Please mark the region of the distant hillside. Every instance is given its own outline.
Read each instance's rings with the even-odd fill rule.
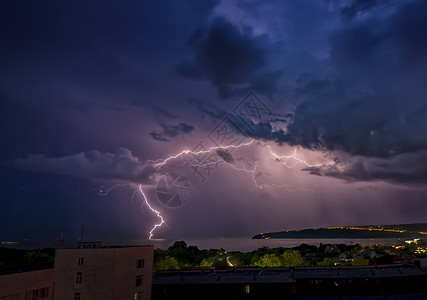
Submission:
[[[316,238],[316,239],[323,238],[333,239],[334,238],[347,238],[351,239],[370,238],[398,238],[402,239],[423,238],[427,238],[427,223],[417,223],[415,224],[383,225],[350,226],[340,226],[323,228],[309,229],[294,230],[275,232],[263,233],[255,235],[252,239],[273,239],[278,238],[282,239],[293,238],[303,239]]]

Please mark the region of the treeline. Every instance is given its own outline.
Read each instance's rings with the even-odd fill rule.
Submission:
[[[244,253],[244,252],[235,251],[227,252],[229,259],[233,266],[242,267],[254,266],[265,267],[292,267],[315,266],[334,266],[332,258],[337,257],[343,253],[360,253],[367,249],[357,245],[347,245],[343,244],[335,245],[321,245],[318,247],[311,245],[304,244],[293,248],[271,248],[263,247],[253,251]],[[166,250],[158,249],[154,249],[154,270],[182,269],[188,267],[204,267],[211,266],[219,252],[219,249],[201,250],[194,246],[189,246],[183,241],[177,241]],[[392,263],[392,257],[384,254],[382,257],[383,261],[377,262],[365,257],[359,257],[348,262],[348,264],[359,265],[367,265],[373,263]]]
[[[51,248],[28,250],[6,248],[0,247],[0,272],[8,272],[9,270],[24,269],[53,266],[54,262],[55,253],[55,249]]]

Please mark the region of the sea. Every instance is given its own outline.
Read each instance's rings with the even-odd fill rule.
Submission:
[[[367,246],[376,244],[380,244],[387,246],[402,243],[398,239],[392,238],[370,239],[253,239],[249,237],[224,237],[226,238],[178,239],[157,239],[111,240],[102,241],[102,245],[107,246],[124,246],[147,245],[154,245],[155,248],[166,249],[176,241],[184,240],[188,246],[196,246],[200,249],[220,249],[221,247],[228,251],[250,252],[263,247],[275,248],[279,247],[290,248],[305,244],[317,246],[321,244],[344,244],[348,245],[355,244],[359,244],[363,246]],[[26,240],[22,241],[0,241],[0,247],[14,248],[19,249],[33,249],[50,247],[57,248],[56,241],[45,241]],[[70,241],[66,241],[65,248],[76,248],[77,242]]]

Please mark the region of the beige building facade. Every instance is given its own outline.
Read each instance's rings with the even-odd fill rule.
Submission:
[[[52,299],[96,300],[99,299],[106,300],[110,299],[131,300],[147,300],[151,298],[152,271],[153,265],[153,246],[147,246],[124,247],[104,248],[80,249],[61,249],[57,250],[55,255],[54,278]]]
[[[31,271],[0,275],[0,300],[28,300],[51,299],[54,274],[54,268],[41,270]]]

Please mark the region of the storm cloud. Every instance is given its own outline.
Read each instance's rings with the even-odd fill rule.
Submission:
[[[25,159],[16,159],[13,164],[22,169],[42,173],[60,175],[64,175],[88,179],[95,179],[129,181],[136,183],[152,183],[154,178],[155,170],[153,167],[147,165],[132,154],[130,150],[123,148],[119,148],[113,153],[104,153],[94,150],[84,153],[83,152],[72,155],[61,157],[48,157],[45,155],[32,155]]]
[[[426,150],[413,153],[397,155],[391,158],[374,158],[348,157],[348,155],[343,155],[339,158],[335,157],[335,164],[305,168],[303,170],[319,176],[328,176],[342,179],[348,182],[361,181],[369,182],[370,181],[387,181],[397,184],[408,185],[424,185],[427,177],[427,152]]]
[[[153,139],[166,142],[171,138],[178,136],[180,134],[186,134],[191,132],[194,130],[194,126],[184,123],[183,124],[182,122],[177,125],[172,125],[160,124],[161,128],[162,126],[162,131],[153,131],[149,133],[151,135]]]
[[[206,79],[210,81],[212,85],[216,87],[221,98],[228,98],[236,95],[240,95],[250,89],[255,89],[262,93],[273,93],[277,91],[281,71],[272,67],[270,59],[272,52],[271,48],[274,46],[267,35],[255,35],[250,27],[246,26],[241,30],[224,18],[219,17],[214,20],[206,33],[200,29],[195,31],[189,38],[188,43],[196,52],[192,60],[180,63],[177,67],[177,71],[184,76],[193,79]],[[245,87],[238,87],[243,84]]]
[[[271,120],[252,122],[250,131],[244,131],[246,135],[256,139],[323,151],[342,151],[352,156],[364,157],[378,160],[378,164],[388,158],[397,169],[408,167],[412,170],[404,182],[426,179],[423,168],[413,168],[419,153],[427,150],[427,106],[425,101],[427,76],[427,46],[425,37],[427,33],[424,18],[427,13],[427,4],[422,1],[412,1],[395,5],[398,9],[384,10],[384,14],[373,14],[374,10],[393,6],[385,1],[354,1],[341,9],[341,14],[346,17],[345,21],[328,35],[329,59],[330,68],[325,75],[304,73],[295,79],[295,85],[289,93],[296,103],[286,127],[278,126]],[[382,175],[370,168],[364,168],[364,175],[353,172],[345,172],[347,177],[359,180],[379,179],[390,180],[399,175],[392,169],[387,177],[387,168],[381,171]],[[215,118],[220,118],[224,115],[197,103],[198,109],[206,115]],[[215,72],[207,76],[215,84],[224,84],[219,80],[215,80]],[[324,175],[339,177],[338,172],[323,172]],[[395,157],[414,157],[403,162]],[[244,72],[249,75],[257,69],[252,64],[252,70]],[[266,52],[255,52],[261,57],[268,56]],[[247,77],[235,75],[245,82],[249,82]],[[222,30],[233,27],[223,25]],[[228,113],[228,117],[235,118],[232,114]]]
[[[417,222],[426,218],[427,133],[427,2],[419,0],[397,1],[330,1],[186,0],[107,2],[98,0],[73,2],[16,0],[1,2],[0,51],[0,179],[0,238],[14,240],[14,232],[49,232],[49,239],[55,241],[64,224],[56,221],[67,220],[69,231],[91,221],[94,228],[104,211],[103,224],[93,231],[109,234],[111,227],[120,228],[111,236],[120,237],[125,232],[134,232],[138,238],[146,236],[157,216],[147,211],[143,216],[131,203],[132,189],[118,189],[104,198],[92,192],[94,185],[143,184],[149,204],[165,214],[169,228],[156,230],[156,238],[246,236],[277,229],[340,225],[344,223]],[[186,205],[172,212],[156,196],[156,178],[169,172],[182,175],[191,183],[191,197]],[[255,101],[240,111],[236,108],[251,91],[259,97],[268,111],[259,118]],[[237,143],[254,139],[250,146],[206,155],[202,150],[228,143]],[[225,163],[202,164],[216,158],[234,164],[234,169]],[[283,162],[294,152],[295,158],[289,169]],[[269,148],[284,156],[283,160],[273,158]],[[155,170],[144,162],[160,162]],[[264,184],[273,184],[279,188],[264,189]],[[161,162],[180,153],[184,156]],[[47,226],[37,228],[41,218]],[[187,149],[197,149],[198,154],[189,153]]]

